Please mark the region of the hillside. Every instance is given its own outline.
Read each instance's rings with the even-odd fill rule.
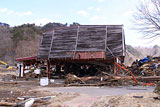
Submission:
[[[0,51],[1,49],[0,54],[0,60],[6,61],[10,63],[13,63],[13,59],[15,58],[15,52],[12,50],[14,50],[13,47],[12,43],[13,44],[11,37],[12,37],[12,36],[11,32],[10,34],[11,28],[7,26],[0,26],[0,39],[1,37],[0,42]]]
[[[124,64],[127,66],[131,66],[131,65],[136,59],[140,59],[144,57],[144,54],[140,51],[130,45],[126,45],[126,54]]]
[[[143,53],[144,56],[148,56],[147,55],[154,57],[160,56],[160,46],[156,45],[152,47],[134,47],[134,48],[142,53]]]
[[[4,61],[10,64],[14,64],[15,63],[15,59],[21,57],[32,56],[36,56],[39,48],[41,36],[42,36],[42,33],[52,30],[56,27],[60,27],[67,26],[67,22],[66,24],[56,23],[49,23],[41,27],[34,24],[25,24],[18,26],[12,27],[8,24],[0,22],[0,51],[0,60]],[[74,22],[74,23],[69,26],[72,26],[79,25],[78,23]]]
[[[156,45],[152,47],[133,47],[129,45],[127,45],[126,48],[126,55],[124,64],[128,66],[130,66],[133,62],[134,61],[137,59],[141,59],[147,56],[150,56],[155,57],[160,56],[160,46]]]
[[[38,27],[33,24],[25,24],[27,25],[23,25],[16,27],[14,27],[11,32],[12,36],[11,38],[13,43],[13,45],[15,49],[14,48],[16,55],[16,57],[21,57],[32,56],[36,56],[38,51],[39,46],[42,33],[41,28]]]
[[[42,33],[40,28],[32,24],[26,24],[19,26],[15,27],[3,26],[1,24],[0,29],[0,51],[0,60],[2,60],[10,64],[13,64],[15,60],[15,58],[20,57],[30,56],[34,56],[37,55],[38,48],[39,46],[40,40]]]
[[[155,45],[151,51],[152,52],[152,56],[156,57],[159,56],[160,56],[160,46],[156,45]]]
[[[143,52],[140,51],[130,45],[126,45],[126,50],[130,53],[137,58],[143,58],[144,56]]]

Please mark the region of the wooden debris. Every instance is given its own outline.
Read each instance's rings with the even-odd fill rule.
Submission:
[[[68,85],[66,86],[98,86],[109,85],[109,86],[113,85],[117,85],[122,83],[122,81],[125,81],[129,79],[131,80],[130,76],[129,78],[124,77],[126,78],[124,78],[119,76],[115,76],[104,72],[103,75],[103,77],[96,76],[82,77],[81,78],[71,74],[68,74],[66,77],[66,81],[64,82]]]
[[[80,78],[80,80],[86,83],[87,81],[92,80],[100,80],[100,77],[93,76],[91,77],[84,77]]]
[[[68,74],[66,77],[65,83],[67,84],[74,83],[78,82],[79,83],[84,81],[81,81],[81,79],[75,75],[71,74]]]
[[[117,85],[115,86],[125,84],[135,85],[133,81],[132,82],[129,80],[133,80],[132,76],[116,76],[112,74],[109,74],[105,72],[102,72],[102,77],[98,76],[94,76],[82,77],[78,77],[72,74],[68,74],[66,77],[65,84],[66,82],[67,86],[99,86],[108,85],[106,86]],[[160,76],[139,76],[134,78],[137,78],[135,79],[141,82],[147,83],[148,81],[148,83],[160,81]],[[101,80],[102,78],[102,82]]]
[[[150,76],[144,77],[140,76],[142,77],[136,77],[137,80],[142,81],[159,81],[160,80],[160,76]]]
[[[4,102],[0,102],[0,106],[12,106],[16,104],[16,103]]]
[[[24,104],[26,104],[26,102],[31,102],[29,101],[35,100],[32,102],[38,103],[49,104],[49,102],[46,102],[52,98],[57,97],[55,96],[51,96],[41,97],[35,98],[31,98],[31,96],[29,96],[27,97],[29,98],[25,100],[15,104],[14,103],[14,107],[21,106]],[[24,98],[25,97],[25,99],[27,96],[25,96],[24,97],[21,97]],[[37,104],[32,104],[35,105],[39,105]]]
[[[142,59],[138,62],[136,63],[135,61],[130,68],[130,69],[135,75],[140,76],[160,76],[160,61],[158,59],[154,58],[152,59],[151,59],[147,61],[142,63],[141,61]]]
[[[143,96],[133,96],[133,98],[143,98]]]

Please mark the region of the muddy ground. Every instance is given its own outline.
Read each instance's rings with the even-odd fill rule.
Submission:
[[[18,79],[14,76],[9,74],[5,75],[4,73],[0,75],[0,102],[4,102],[17,103],[24,101],[26,99],[20,99],[23,97],[28,98],[32,97],[36,98],[50,96],[55,96],[50,99],[43,101],[38,101],[33,104],[32,107],[160,107],[160,100],[154,99],[155,98],[159,96],[159,95],[152,92],[153,90],[148,89],[147,87],[141,88],[134,88],[128,87],[130,88],[110,87],[63,87],[66,85],[62,84],[58,84],[52,83],[47,86],[43,87],[44,86],[40,86],[39,80],[37,79],[27,81],[22,79]],[[132,90],[125,93],[121,92],[126,90],[128,89]],[[122,93],[120,94],[117,93]]]
[[[58,106],[64,102],[72,99],[79,95],[80,94],[64,93],[59,93],[46,90],[43,90],[44,87],[40,86],[39,87],[39,82],[35,81],[26,81],[28,82],[23,81],[19,82],[19,80],[17,83],[13,82],[7,82],[3,83],[1,80],[0,85],[0,102],[7,102],[14,103],[18,103],[22,101],[24,101],[18,98],[24,97],[28,98],[33,97],[33,98],[46,97],[51,97],[49,96],[54,97],[49,100],[43,102],[43,101],[35,103],[33,106],[34,107],[44,107],[48,106],[53,107],[49,105],[51,105]]]
[[[63,102],[70,100],[71,100],[79,95],[80,94],[66,93],[55,92],[53,91],[43,90],[43,88],[47,88],[40,85],[39,79],[35,79],[26,81],[25,79],[21,79],[17,78],[15,73],[13,71],[12,73],[8,72],[4,73],[5,72],[0,72],[0,104],[1,102],[14,103],[19,103],[26,100],[26,99],[33,98],[47,97],[51,98],[52,99],[36,101],[32,106],[33,107],[48,107],[46,106],[52,107],[56,107],[60,106]],[[47,86],[48,87],[61,87],[65,85],[61,84],[51,84]],[[21,105],[24,106],[24,104]]]

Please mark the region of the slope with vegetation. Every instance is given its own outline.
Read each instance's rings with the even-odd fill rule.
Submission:
[[[66,24],[57,23],[53,22],[54,23],[49,23],[41,27],[34,24],[24,24],[19,26],[11,27],[10,28],[9,24],[3,23],[0,22],[0,51],[0,60],[6,61],[7,62],[11,64],[13,64],[15,60],[15,58],[31,56],[36,56],[39,48],[40,42],[41,37],[43,33],[54,29],[56,27],[62,27],[67,26],[67,22]],[[69,25],[69,26],[73,26],[80,25],[79,23],[73,22],[74,23]]]
[[[11,32],[12,36],[11,38],[13,42],[14,49],[16,54],[16,57],[34,56],[38,55],[37,54],[37,53],[39,46],[40,41],[42,33],[41,28],[36,26],[33,24],[23,24],[25,25],[18,26],[13,28]]]
[[[0,60],[2,60],[12,64],[13,63],[14,63],[16,57],[20,57],[31,56],[37,55],[38,48],[39,46],[40,40],[42,33],[41,28],[36,26],[33,24],[22,24],[24,25],[14,27],[4,26],[1,25],[0,28],[0,51]]]

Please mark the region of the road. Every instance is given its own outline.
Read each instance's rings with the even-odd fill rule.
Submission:
[[[114,96],[127,94],[132,93],[147,92],[153,92],[154,88],[155,87],[150,87],[146,86],[148,87],[136,86],[125,86],[121,87],[61,87],[51,88],[52,91],[61,92],[61,93],[66,92],[70,92],[74,93],[85,94],[93,96]]]
[[[147,86],[149,87],[135,86],[128,86],[112,87],[106,87],[108,86],[100,87],[85,87],[87,86],[83,87],[41,87],[41,86],[37,89],[41,91],[46,91],[50,93],[55,92],[64,94],[62,93],[75,93],[80,95],[78,96],[73,99],[69,101],[63,101],[61,104],[62,107],[89,107],[96,101],[103,97],[108,96],[117,96],[133,93],[140,93],[149,92],[153,92],[154,88],[155,87],[151,87]]]

